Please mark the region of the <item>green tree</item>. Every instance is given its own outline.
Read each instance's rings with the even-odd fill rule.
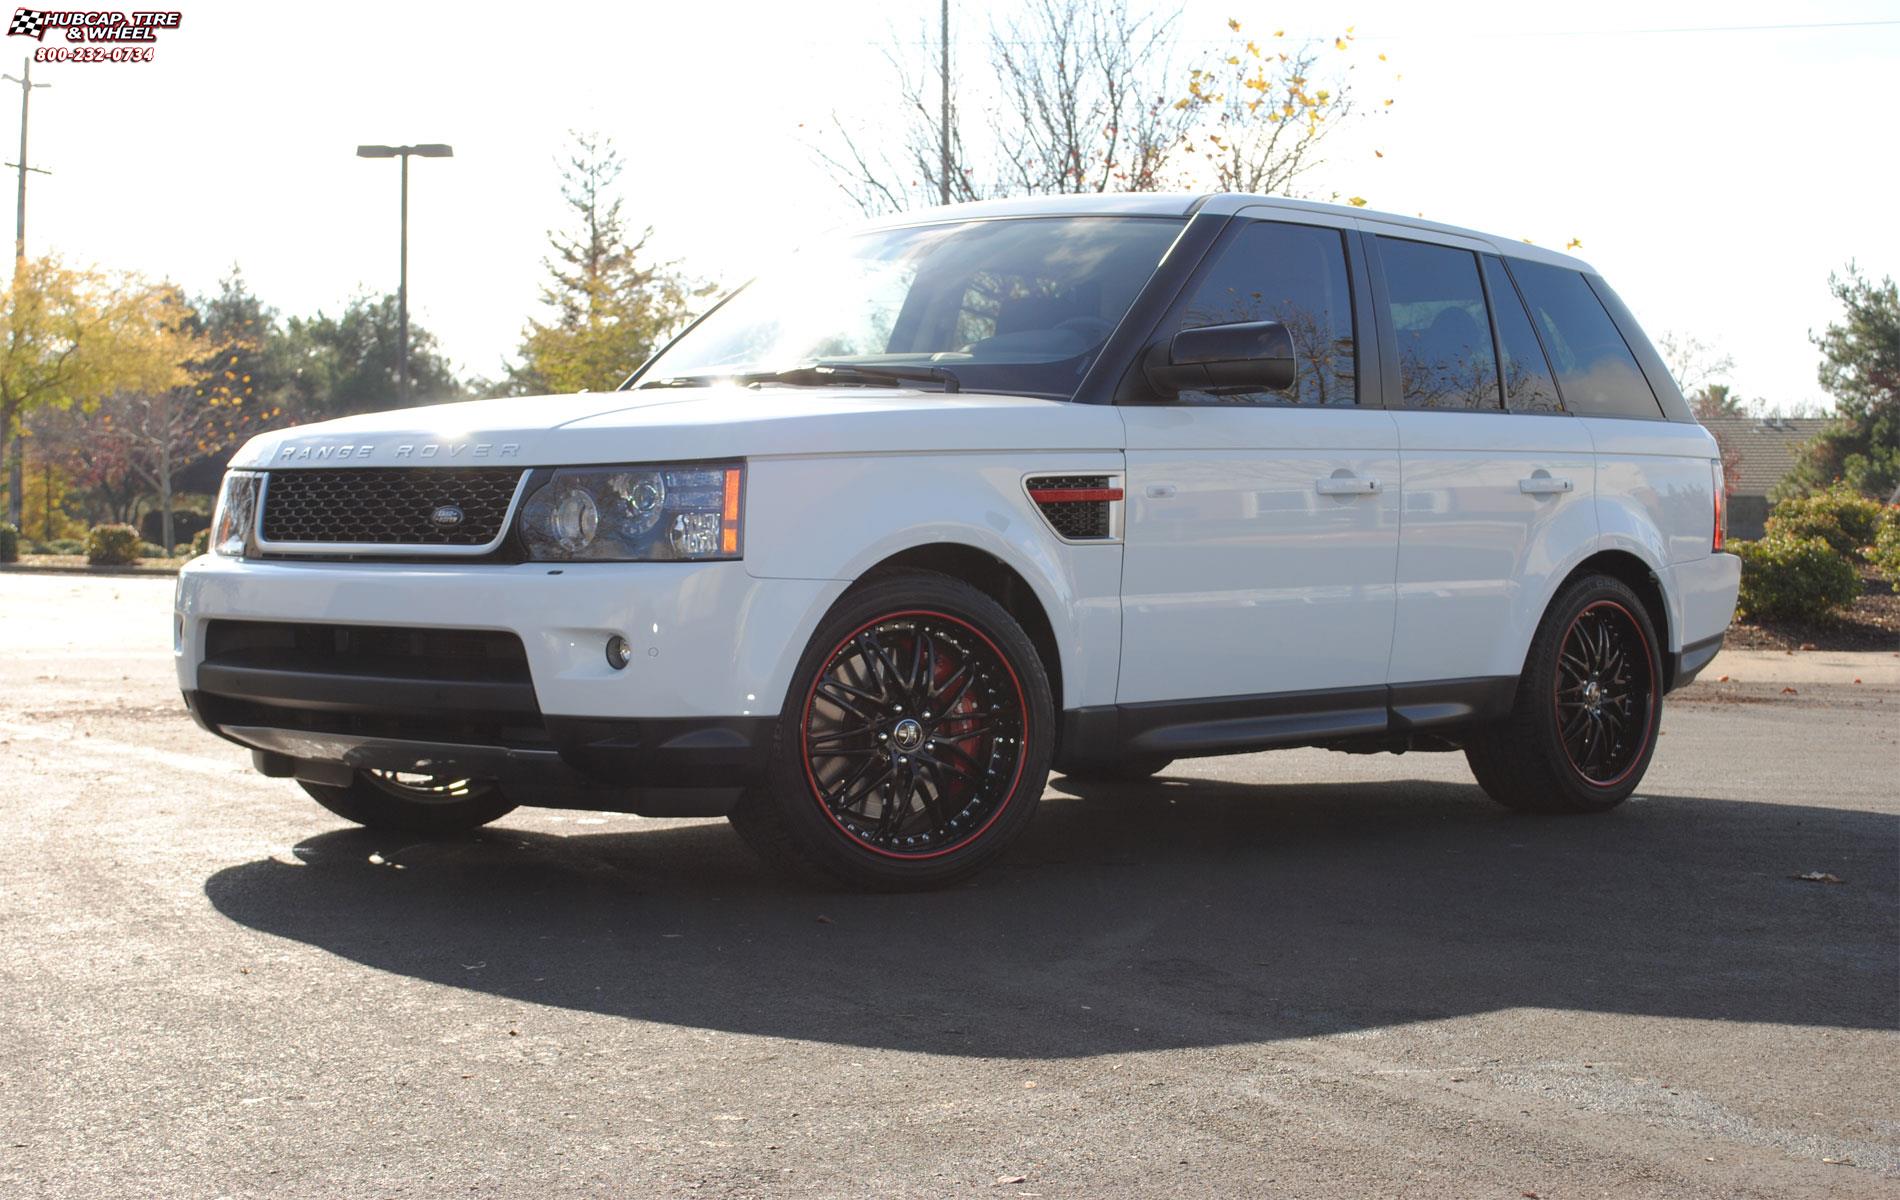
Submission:
[[[299,423],[397,407],[400,313],[395,295],[378,297],[356,296],[336,318],[320,312],[309,318],[289,318],[278,349],[268,337],[259,359],[272,369],[283,372],[281,397],[274,402]],[[437,403],[465,398],[466,392],[430,332],[410,320],[409,365],[412,393],[420,403]]]
[[[548,320],[530,320],[524,331],[519,364],[510,367],[504,390],[519,394],[612,390],[688,319],[691,303],[712,290],[691,280],[673,263],[645,263],[642,258],[652,234],[651,226],[630,239],[620,197],[613,190],[625,166],[610,140],[601,135],[573,132],[571,152],[563,169],[562,196],[573,212],[574,228],[548,232],[553,255],[544,261],[551,275],[540,297],[549,314]]]
[[[1851,261],[1843,271],[1829,275],[1830,289],[1844,310],[1841,317],[1811,339],[1822,353],[1818,380],[1836,402],[1837,420],[1807,444],[1794,470],[1777,490],[1777,495],[1801,495],[1820,490],[1839,479],[1864,494],[1889,496],[1900,486],[1900,290],[1891,276],[1874,283]]]
[[[1713,417],[1744,417],[1749,415],[1749,405],[1731,386],[1724,384],[1707,384],[1692,395],[1691,402],[1693,412],[1698,419],[1707,419]]]

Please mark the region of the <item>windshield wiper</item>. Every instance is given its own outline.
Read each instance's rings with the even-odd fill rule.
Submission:
[[[937,382],[947,394],[960,392],[960,379],[951,369],[940,366],[921,367],[819,362],[773,371],[743,372],[726,375],[704,375],[682,376],[644,382],[639,387],[686,387],[707,386],[715,382],[729,382],[743,386],[765,383],[781,383],[797,386],[839,384],[867,386],[900,382]]]

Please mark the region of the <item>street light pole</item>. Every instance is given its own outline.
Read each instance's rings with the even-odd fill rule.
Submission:
[[[395,157],[400,159],[400,246],[399,309],[398,382],[399,405],[407,406],[409,402],[409,385],[408,348],[409,342],[407,288],[407,228],[410,157],[453,157],[452,147],[445,144],[418,144],[398,146],[378,145],[359,145],[356,152],[361,158],[384,158]]]
[[[409,154],[403,153],[400,160],[400,231],[398,379],[399,405],[407,407],[409,403],[408,327],[407,279],[407,230],[409,167]]]

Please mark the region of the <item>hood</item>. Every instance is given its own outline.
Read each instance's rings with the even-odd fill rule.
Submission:
[[[262,434],[249,441],[232,460],[233,467],[558,465],[853,453],[1042,450],[1119,450],[1124,446],[1121,416],[1111,407],[1014,396],[873,388],[717,387],[507,398],[367,414]]]

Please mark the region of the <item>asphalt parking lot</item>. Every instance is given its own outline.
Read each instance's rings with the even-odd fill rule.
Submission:
[[[1637,799],[1607,817],[1516,817],[1484,800],[1456,755],[1358,757],[1309,750],[1184,764],[1141,788],[1052,785],[1034,827],[998,869],[947,893],[891,898],[798,891],[764,876],[725,824],[521,810],[480,835],[430,844],[346,828],[287,783],[250,775],[247,754],[192,727],[177,699],[168,649],[169,580],[0,574],[0,1196],[1367,1196],[1894,1196],[1900,1178],[1900,688],[1891,675],[1858,684],[1735,674],[1671,697],[1659,755]]]

